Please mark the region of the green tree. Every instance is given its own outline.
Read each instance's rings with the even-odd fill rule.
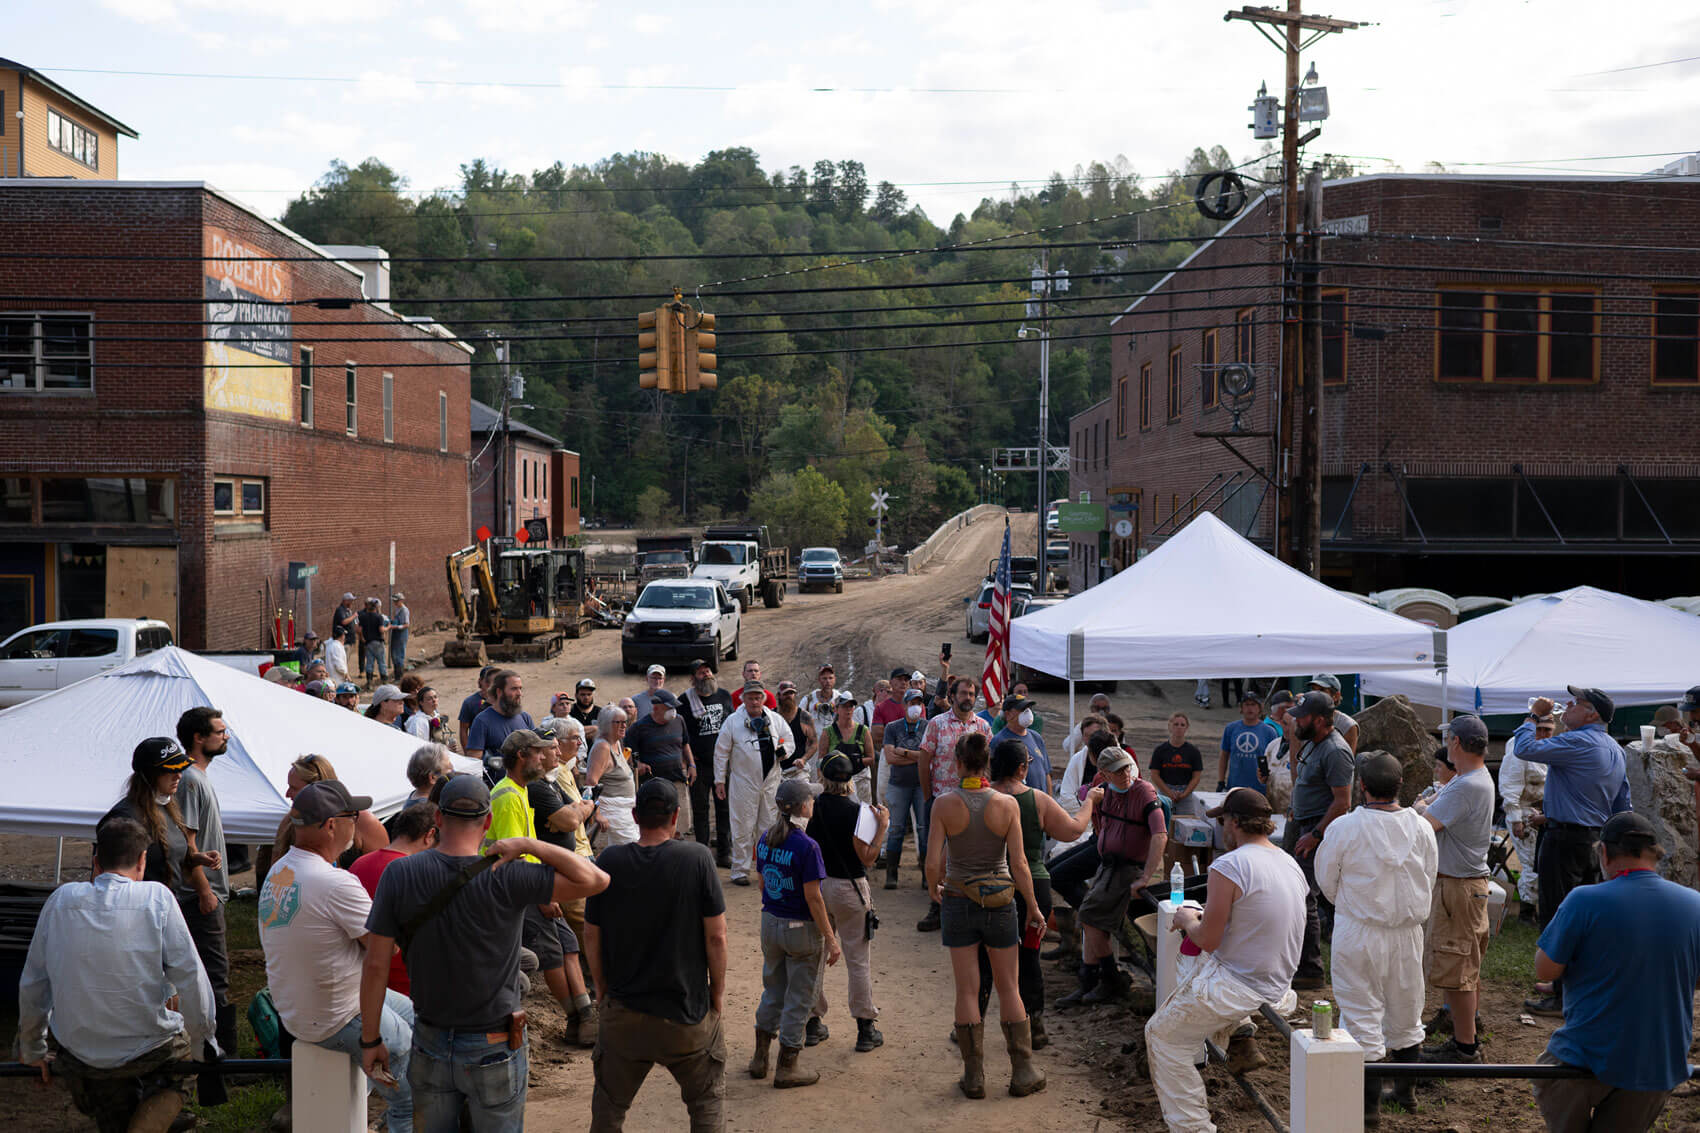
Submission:
[[[654,529],[662,526],[669,507],[670,499],[669,495],[659,484],[644,488],[638,495],[633,508],[640,528]]]
[[[836,546],[842,541],[847,527],[848,503],[843,489],[813,468],[804,468],[794,473],[773,473],[757,487],[752,500],[753,517],[767,524],[777,542],[793,547],[812,545]]]

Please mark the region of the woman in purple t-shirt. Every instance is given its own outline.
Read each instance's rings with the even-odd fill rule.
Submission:
[[[818,1037],[807,1033],[816,998],[823,950],[827,965],[835,964],[842,954],[819,889],[826,870],[819,844],[803,831],[814,810],[814,793],[805,779],[786,779],[779,785],[776,802],[779,818],[759,839],[752,857],[762,885],[763,992],[756,1014],[756,1046],[748,1071],[756,1080],[767,1076],[769,1049],[776,1034],[781,1043],[774,1083],[777,1088],[805,1086],[818,1082],[818,1073],[798,1070],[797,1059],[806,1040],[810,1046],[825,1038],[823,1025],[814,1022]]]

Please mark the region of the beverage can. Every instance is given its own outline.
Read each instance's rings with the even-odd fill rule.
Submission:
[[[1331,1036],[1333,1021],[1333,1009],[1331,1003],[1325,1000],[1319,1000],[1313,1002],[1312,1013],[1312,1027],[1314,1036],[1320,1040],[1328,1040]]]

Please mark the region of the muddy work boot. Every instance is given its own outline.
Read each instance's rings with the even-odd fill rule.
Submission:
[[[1083,996],[1081,1002],[1088,1005],[1111,1002],[1123,997],[1132,987],[1132,978],[1122,971],[1114,957],[1105,957],[1098,965],[1100,974],[1097,986]]]
[[[1364,1106],[1363,1123],[1366,1128],[1378,1128],[1381,1122],[1382,1079],[1369,1073],[1372,1064],[1365,1066],[1366,1071],[1364,1082]]]
[[[1241,1035],[1237,1034],[1230,1037],[1225,1054],[1225,1067],[1231,1074],[1242,1075],[1266,1065],[1268,1060],[1257,1045],[1253,1035]]]
[[[805,1033],[805,1046],[812,1047],[818,1045],[829,1038],[829,1030],[819,1016],[811,1016],[808,1020]]]
[[[1032,1049],[1037,1050],[1043,1049],[1049,1045],[1049,1040],[1043,1024],[1043,1013],[1035,1012],[1029,1015],[1029,1020],[1031,1027]]]
[[[1075,991],[1066,994],[1057,1000],[1056,1006],[1060,1009],[1084,1005],[1087,1001],[1087,997],[1095,993],[1101,977],[1099,965],[1082,963],[1077,970],[1078,985]]]
[[[774,1081],[775,1088],[781,1089],[807,1086],[815,1084],[819,1078],[818,1072],[799,1070],[798,1064],[801,1048],[786,1047],[782,1043],[780,1050]]]
[[[971,1099],[983,1099],[985,1095],[984,1068],[984,1022],[971,1024],[955,1024],[955,1032],[963,1060],[963,1069],[959,1087],[964,1095]]]
[[[884,890],[894,890],[898,888],[900,862],[901,858],[901,848],[896,854],[887,856],[885,864],[885,871]]]
[[[854,1048],[856,1052],[861,1053],[872,1051],[883,1044],[883,1035],[875,1026],[875,1019],[856,1019],[858,1030],[857,1039]]]
[[[1029,1020],[1024,1019],[1017,1022],[1005,1022],[1001,1024],[1004,1035],[1012,1073],[1008,1091],[1011,1096],[1022,1097],[1044,1090],[1047,1083],[1046,1074],[1034,1065],[1032,1055],[1032,1040]]]
[[[755,1048],[748,1066],[748,1073],[751,1078],[759,1080],[765,1078],[768,1072],[770,1049],[776,1034],[757,1028],[755,1032]]]
[[[1415,1081],[1407,1077],[1401,1077],[1393,1080],[1392,1089],[1392,1100],[1408,1113],[1416,1112],[1417,1100],[1415,1092]],[[1412,1046],[1391,1050],[1386,1061],[1403,1064],[1414,1064],[1422,1061],[1422,1046],[1418,1044]]]

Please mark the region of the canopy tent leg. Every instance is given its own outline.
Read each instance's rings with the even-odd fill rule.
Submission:
[[[1440,694],[1441,706],[1440,717],[1442,728],[1446,725],[1450,717],[1450,712],[1448,694],[1448,668],[1442,667],[1440,671]]]
[[[56,886],[61,882],[64,839],[61,835],[57,840],[56,860],[55,869],[55,884]]]
[[[1075,681],[1071,678],[1069,682],[1069,716],[1070,726],[1069,730],[1071,734],[1076,726],[1075,714],[1076,710],[1075,703]]]

